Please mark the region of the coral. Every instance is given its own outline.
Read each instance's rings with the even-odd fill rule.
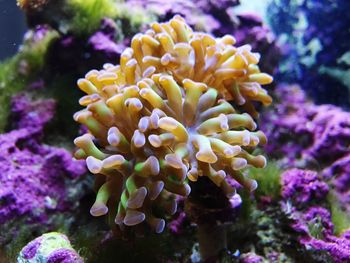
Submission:
[[[156,22],[151,25],[152,29],[143,34],[136,35],[132,40],[131,46],[133,51],[126,49],[122,55],[122,63],[128,62],[142,64],[146,67],[150,67],[155,68],[156,72],[171,72],[175,80],[180,82],[187,78],[196,81],[202,82],[216,89],[223,94],[225,99],[232,100],[238,105],[244,107],[251,115],[257,116],[253,102],[260,102],[268,106],[272,100],[265,90],[260,85],[272,83],[272,77],[265,73],[261,73],[257,65],[260,58],[259,54],[251,52],[251,48],[248,44],[240,47],[234,47],[235,39],[231,36],[227,35],[221,38],[216,39],[207,34],[194,32],[186,25],[182,19],[178,18],[162,25]],[[174,31],[167,31],[169,27]],[[147,50],[142,49],[147,46]]]
[[[348,251],[350,242],[345,232],[338,236],[334,233],[341,234],[334,229],[340,226],[334,226],[333,221],[335,217],[334,213],[340,213],[336,206],[337,200],[327,198],[329,190],[328,185],[319,178],[316,172],[297,169],[290,169],[282,174],[282,199],[281,204],[282,210],[288,216],[291,221],[289,225],[297,234],[298,242],[308,250],[314,251],[313,254],[327,252],[322,257],[331,257],[336,262],[342,262],[350,256]],[[329,210],[326,208],[327,202],[331,202],[332,217]],[[335,222],[339,224],[344,222]],[[342,217],[342,214],[337,215]]]
[[[287,200],[291,200],[294,206],[299,206],[304,205],[312,202],[316,202],[323,199],[328,194],[329,188],[327,184],[319,179],[316,172],[312,171],[297,169],[291,169],[286,171],[281,175],[282,183],[282,197]]]
[[[83,263],[83,259],[79,255],[73,248],[68,238],[64,235],[60,233],[54,232],[46,233],[30,242],[22,249],[17,259],[18,263],[44,262],[51,263],[59,262],[64,263],[69,263],[73,262],[78,263]]]
[[[271,140],[265,150],[272,156],[279,158],[287,156],[282,162],[284,166],[289,167],[295,166],[316,168],[320,171],[318,175],[314,172],[305,170],[295,169],[288,170],[282,174],[282,205],[284,212],[291,213],[293,222],[292,227],[298,234],[300,243],[315,255],[320,253],[321,258],[330,256],[336,262],[345,262],[349,242],[345,234],[350,225],[350,220],[347,214],[349,210],[349,175],[348,171],[349,157],[349,113],[332,105],[316,105],[307,99],[304,92],[298,86],[285,86],[276,88],[278,102],[273,112],[263,114],[261,128]],[[321,206],[313,206],[317,204]]]
[[[237,40],[237,44],[241,45],[246,44],[250,44],[255,52],[257,52],[263,56],[260,63],[260,68],[265,72],[271,73],[275,73],[277,67],[279,63],[281,56],[281,49],[277,43],[276,37],[269,27],[263,22],[262,18],[254,14],[248,13],[242,13],[244,14],[239,14],[235,20],[239,21],[235,29],[231,29]]]
[[[225,179],[226,175],[231,176],[248,190],[256,189],[256,182],[242,175],[239,171],[249,164],[256,167],[264,167],[266,162],[265,157],[250,155],[250,149],[266,142],[264,134],[259,131],[254,131],[257,127],[253,119],[246,113],[241,113],[225,100],[220,91],[240,105],[244,104],[249,111],[255,113],[252,101],[259,101],[269,105],[271,99],[259,84],[270,83],[272,79],[268,74],[260,73],[258,66],[259,54],[251,53],[249,46],[234,47],[234,38],[230,36],[216,39],[206,34],[194,32],[185,23],[183,19],[177,16],[167,23],[154,23],[145,34],[138,34],[132,39],[131,46],[123,52],[118,67],[107,63],[101,71],[93,70],[86,74],[85,78],[78,81],[79,88],[87,94],[78,101],[87,108],[76,113],[74,119],[88,128],[89,132],[77,138],[74,142],[79,148],[74,157],[86,160],[88,168],[96,177],[98,192],[96,200],[91,209],[91,214],[97,216],[107,214],[110,210],[110,218],[122,228],[137,225],[145,221],[157,232],[161,232],[166,222],[158,217],[164,212],[172,214],[176,211],[176,203],[170,193],[186,196],[191,192],[186,179],[196,182],[199,176],[206,176],[230,197],[235,191]]]

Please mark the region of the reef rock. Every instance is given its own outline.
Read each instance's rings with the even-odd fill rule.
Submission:
[[[17,259],[17,263],[33,263],[37,262],[44,263],[83,263],[83,259],[79,255],[73,248],[69,240],[65,235],[55,232],[46,233],[30,242],[22,249]]]

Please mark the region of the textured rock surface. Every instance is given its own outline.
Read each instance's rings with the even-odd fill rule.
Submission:
[[[17,259],[17,263],[33,263],[37,262],[44,263],[83,263],[82,259],[79,255],[73,248],[70,243],[69,239],[65,235],[55,232],[46,233],[30,242],[22,249]]]
[[[329,188],[327,184],[319,179],[316,172],[298,169],[292,169],[288,170],[281,175],[282,181],[282,197],[286,200],[292,200],[293,205],[300,206],[306,205],[312,202],[316,202],[323,199],[328,194]]]
[[[73,161],[70,153],[63,149],[42,144],[43,128],[46,123],[52,118],[54,105],[53,100],[43,100],[31,101],[30,98],[24,95],[18,95],[13,100],[13,126],[18,129],[0,135],[0,146],[2,150],[2,155],[0,158],[0,166],[2,171],[0,175],[0,180],[2,183],[0,190],[0,199],[2,205],[0,209],[0,222],[4,223],[14,218],[25,216],[27,222],[38,222],[45,223],[48,219],[48,214],[57,211],[62,211],[69,208],[72,204],[69,195],[66,181],[69,177],[71,181],[85,173],[85,168],[83,163],[79,161]]]

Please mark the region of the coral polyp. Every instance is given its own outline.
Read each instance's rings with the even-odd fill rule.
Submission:
[[[255,156],[251,154],[251,149],[266,142],[265,135],[260,131],[256,131],[257,125],[248,113],[241,113],[220,94],[220,88],[226,80],[215,81],[210,78],[218,71],[208,70],[204,73],[198,65],[193,65],[195,70],[185,63],[171,65],[173,55],[167,53],[161,58],[149,55],[159,50],[158,55],[166,49],[176,50],[179,55],[188,53],[188,45],[184,42],[173,45],[171,39],[164,33],[155,34],[161,37],[151,38],[152,32],[145,35],[135,37],[132,43],[133,49],[127,49],[123,54],[119,65],[105,64],[102,70],[93,70],[87,73],[84,79],[78,81],[79,88],[88,94],[80,99],[80,104],[86,108],[76,113],[74,119],[87,127],[88,133],[76,138],[75,143],[78,149],[74,156],[79,159],[86,159],[88,168],[96,177],[98,191],[95,203],[91,209],[91,215],[98,216],[109,213],[111,217],[122,229],[126,226],[133,226],[145,222],[157,232],[162,232],[166,223],[161,217],[166,213],[172,214],[176,212],[176,204],[173,194],[188,196],[191,190],[187,180],[195,182],[200,176],[206,176],[229,197],[235,194],[235,190],[225,178],[231,177],[252,192],[257,186],[256,182],[243,175],[240,171],[248,165],[264,167],[267,161],[262,155]],[[175,18],[168,24],[162,24],[163,28],[169,30],[178,41],[187,41],[186,33],[191,32],[181,18]],[[213,48],[205,41],[211,37],[205,35],[197,44],[202,47],[207,46],[207,52]],[[144,41],[138,50],[135,46],[135,38]],[[170,59],[166,67],[162,66],[167,57]],[[221,41],[228,41],[231,37],[224,37]],[[251,96],[246,93],[248,98],[262,98]],[[232,59],[226,53],[226,60]],[[173,32],[168,28],[173,25]]]

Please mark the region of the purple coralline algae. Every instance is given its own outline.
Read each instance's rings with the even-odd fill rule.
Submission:
[[[285,199],[292,200],[292,203],[295,205],[301,206],[309,203],[310,202],[322,200],[328,194],[329,188],[327,184],[319,179],[316,172],[312,171],[297,169],[291,169],[286,171],[281,175],[282,185],[282,197]]]
[[[33,101],[29,99],[28,95],[23,94],[19,94],[13,97],[11,105],[11,124],[13,129],[28,129],[33,130],[42,131],[44,127],[52,118],[54,114],[55,108],[55,102],[53,99],[41,100]]]
[[[350,231],[345,232],[339,236],[335,236],[333,233],[333,225],[331,220],[331,216],[328,210],[318,206],[308,208],[305,212],[294,212],[292,228],[301,235],[298,241],[308,249],[312,249],[316,251],[327,251],[335,263],[340,263],[349,262],[350,256]]]
[[[339,159],[323,170],[322,174],[325,179],[331,179],[331,184],[334,190],[333,193],[341,205],[341,207],[350,213],[350,154],[347,155]]]
[[[298,242],[308,250],[321,251],[327,252],[335,262],[348,262],[350,255],[350,232],[346,231],[339,236],[334,235],[334,226],[332,222],[331,214],[326,206],[327,195],[329,191],[328,185],[319,178],[316,172],[298,169],[289,169],[281,175],[282,193],[283,202],[281,200],[282,209],[289,217],[291,221],[290,226],[298,235]]]
[[[250,252],[251,253],[242,254],[240,258],[241,258],[239,262],[242,263],[263,263],[264,261],[263,257],[260,256]]]
[[[77,178],[85,173],[84,163],[79,161],[74,161],[70,153],[63,149],[46,145],[42,143],[43,131],[43,127],[52,117],[54,105],[53,100],[41,100],[31,101],[30,98],[24,95],[20,95],[15,97],[12,104],[14,110],[13,114],[15,130],[0,135],[0,146],[2,150],[2,155],[0,158],[0,165],[1,169],[0,178],[2,185],[0,189],[0,221],[2,224],[14,218],[24,218],[28,222],[38,222],[43,223],[47,222],[49,213],[56,211],[63,211],[73,206],[68,199],[69,194],[66,185],[66,179],[70,178],[70,180]]]
[[[303,150],[309,147],[312,142],[313,138],[312,134],[309,130],[310,124],[310,110],[314,105],[310,102],[308,102],[304,93],[297,85],[293,86],[281,85],[277,87],[275,92],[278,99],[274,106],[275,108],[271,111],[266,112],[261,119],[261,129],[265,131],[270,142],[265,147],[265,151],[273,157],[277,158],[283,156],[287,163],[293,165],[296,159],[302,155]]]
[[[342,205],[342,207],[350,211],[350,150],[349,146],[350,142],[350,112],[347,112],[338,107],[331,105],[317,105],[307,100],[305,93],[298,86],[281,86],[276,89],[276,94],[280,102],[276,103],[274,112],[267,112],[262,116],[261,128],[266,134],[270,141],[265,150],[271,157],[276,158],[284,156],[282,162],[285,167],[309,167],[321,170],[320,175],[331,185],[338,200]]]
[[[184,223],[186,219],[186,213],[182,211],[178,212],[178,215],[175,215],[175,217],[168,225],[169,230],[174,234],[181,234],[182,232]]]
[[[57,263],[83,263],[82,259],[77,252],[73,249],[69,240],[65,235],[55,232],[46,233],[30,242],[22,249],[17,259],[17,263],[32,263],[36,262]]]
[[[331,105],[314,106],[311,112],[311,124],[310,130],[313,135],[313,143],[311,147],[306,150],[305,155],[318,160],[327,164],[336,160],[344,155],[349,153],[350,133],[350,113],[346,112],[339,108]]]
[[[117,26],[113,20],[108,18],[104,18],[101,23],[100,29],[93,34],[88,40],[88,44],[93,50],[97,52],[105,55],[107,61],[117,61],[119,58],[121,53],[125,48],[127,46],[121,43],[116,43]]]
[[[301,157],[310,162],[316,162],[320,164],[328,165],[340,158],[350,153],[349,147],[350,139],[350,113],[345,111],[338,107],[331,105],[316,105],[308,101],[303,91],[296,86],[281,86],[276,89],[276,94],[280,102],[276,104],[273,113],[269,112],[262,118],[261,127],[266,133],[271,142],[266,150],[273,156],[282,155],[287,156],[290,161]]]

